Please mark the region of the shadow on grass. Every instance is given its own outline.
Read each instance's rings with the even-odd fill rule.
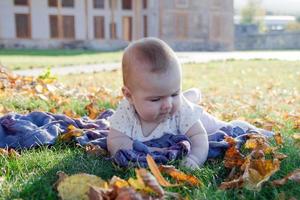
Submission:
[[[61,56],[66,56],[85,55],[90,55],[102,53],[113,53],[118,51],[104,51],[88,50],[68,49],[54,49],[50,50],[46,49],[38,49],[40,50],[34,49],[0,49],[0,56],[19,56],[17,55],[24,56],[54,56],[52,57]]]
[[[32,166],[37,172],[22,184],[20,191],[15,191],[7,198],[10,199],[18,198],[27,199],[59,199],[57,195],[57,191],[53,188],[53,184],[58,180],[57,172],[62,171],[69,175],[80,173],[85,173],[92,174],[96,175],[100,177],[104,180],[108,180],[114,175],[122,177],[122,174],[124,174],[124,170],[122,171],[114,167],[111,162],[104,159],[105,158],[88,155],[82,150],[77,148],[63,147],[64,148],[70,148],[67,151],[71,150],[71,153],[64,157],[60,160],[56,160],[56,164],[52,168],[47,168],[47,162],[43,162],[42,160],[38,159]],[[59,155],[59,151],[64,149],[57,149],[53,150],[51,147],[50,150]],[[52,162],[54,160],[48,160],[48,162]],[[48,154],[46,152],[45,156]],[[30,172],[30,169],[27,170]],[[42,150],[42,152],[46,150]]]

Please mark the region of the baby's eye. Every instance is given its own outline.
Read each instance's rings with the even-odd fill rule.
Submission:
[[[160,100],[160,98],[154,98],[149,100],[152,102],[156,102]]]
[[[174,97],[178,96],[178,93],[175,93],[170,96]]]

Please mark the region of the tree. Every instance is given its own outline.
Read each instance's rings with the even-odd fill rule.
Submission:
[[[260,30],[263,31],[264,31],[265,28],[264,23],[265,10],[261,7],[261,1],[259,0],[248,0],[248,2],[246,6],[241,10],[241,24],[256,24],[258,25]]]

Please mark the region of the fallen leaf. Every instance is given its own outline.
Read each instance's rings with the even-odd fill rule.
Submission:
[[[162,173],[166,173],[176,180],[180,182],[186,182],[191,185],[194,186],[200,186],[204,184],[196,177],[192,175],[188,175],[175,168],[174,166],[168,165],[161,165],[160,167],[159,165],[159,169]]]
[[[275,141],[277,145],[282,145],[283,144],[283,140],[281,134],[278,132],[276,132],[274,136]]]
[[[155,177],[160,185],[166,187],[172,187],[177,185],[173,184],[170,183],[166,180],[165,179],[160,172],[159,168],[158,167],[152,157],[148,154],[146,157],[148,165],[152,173]]]
[[[272,148],[267,140],[263,135],[257,134],[252,134],[248,136],[249,138],[246,142],[244,146],[247,149],[258,150],[262,150],[265,154],[269,154],[273,152],[274,150],[274,148]]]
[[[93,102],[89,104],[84,108],[88,111],[88,115],[90,119],[96,119],[100,112],[100,111],[97,104],[94,102]]]
[[[108,189],[94,186],[90,186],[89,190],[87,195],[89,200],[106,200],[115,199],[117,194],[116,191],[115,191],[111,188]]]
[[[60,138],[61,140],[66,142],[70,141],[73,137],[78,137],[83,135],[83,130],[81,129],[79,129],[73,126],[74,125],[69,125],[67,129],[67,132],[61,135]]]
[[[228,137],[224,140],[229,143],[229,147],[225,153],[224,160],[224,164],[226,168],[232,168],[242,166],[245,161],[245,156],[241,154],[239,150],[235,147],[236,142],[233,138],[229,137]]]
[[[124,187],[128,187],[130,186],[128,182],[127,181],[120,178],[116,176],[113,176],[109,183],[110,186],[114,186],[120,188]]]
[[[164,196],[164,191],[157,181],[155,177],[149,172],[145,169],[141,168],[142,169],[136,169],[136,173],[137,177],[142,179],[146,187],[148,187],[159,196],[161,197]]]
[[[69,176],[65,175],[66,174],[60,175],[63,177],[61,181],[57,184],[57,189],[59,197],[63,200],[84,199],[88,200],[89,199],[88,194],[89,191],[91,186],[101,187],[103,188],[107,188],[107,183],[100,178],[96,176],[88,174],[82,173],[78,174],[77,174]]]
[[[133,188],[127,187],[123,188],[121,188],[116,198],[116,200],[144,200],[144,199],[140,193],[136,192]],[[147,199],[153,199],[150,197],[148,198],[144,198]]]
[[[0,148],[0,155],[11,157],[18,158],[16,157],[20,157],[20,154],[18,152],[11,148],[7,149]]]
[[[279,170],[280,164],[279,160],[276,159],[272,160],[268,160],[260,159],[256,160],[246,159],[248,160],[244,163],[246,164],[245,171],[243,175],[244,185],[244,187],[250,190],[254,190],[259,191],[261,188],[262,183],[263,183],[268,180],[271,176],[272,175]]]
[[[294,170],[294,171],[290,173],[286,176],[284,178],[272,181],[272,184],[276,186],[281,186],[285,184],[286,184],[287,181],[290,180],[294,181],[298,183],[300,183],[300,169],[298,169]]]
[[[89,144],[88,144],[84,147],[87,154],[98,156],[104,156],[108,155],[108,152],[100,147],[99,145]]]
[[[243,187],[243,185],[244,181],[242,176],[237,179],[231,180],[232,181],[223,182],[220,184],[219,189],[225,190],[230,189],[239,188]]]

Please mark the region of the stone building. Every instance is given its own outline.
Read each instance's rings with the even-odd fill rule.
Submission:
[[[234,28],[233,23],[233,0],[0,0],[0,47],[8,48],[86,48],[108,50],[123,48],[131,41],[144,37],[158,37],[164,40],[177,50],[232,50],[234,43],[233,32]]]

